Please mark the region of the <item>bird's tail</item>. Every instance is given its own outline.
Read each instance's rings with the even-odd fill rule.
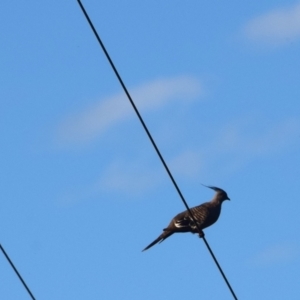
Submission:
[[[163,242],[163,241],[174,233],[175,232],[168,231],[164,231],[161,235],[150,244],[144,249],[141,251],[144,251],[150,248],[156,244],[159,243]]]

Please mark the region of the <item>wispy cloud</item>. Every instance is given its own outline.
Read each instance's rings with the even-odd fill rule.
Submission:
[[[77,143],[81,144],[90,142],[113,126],[122,122],[129,118],[134,116],[133,110],[129,102],[123,92],[103,99],[79,113],[69,117],[60,124],[58,131],[58,140],[63,143]],[[186,101],[198,98],[202,91],[202,86],[197,78],[190,76],[180,76],[182,77],[168,78],[155,80],[133,88],[129,89],[132,97],[141,112],[145,112],[159,109],[175,101]]]
[[[261,267],[262,266],[268,266],[280,263],[287,263],[293,261],[298,258],[299,258],[299,248],[295,245],[291,243],[283,243],[275,245],[266,248],[259,253],[250,260],[250,265],[255,266]]]
[[[270,158],[273,156],[279,155],[294,145],[298,141],[300,134],[300,120],[296,119],[288,119],[276,124],[262,126],[263,121],[258,118],[244,118],[218,128],[211,138],[212,139],[203,140],[201,144],[191,144],[186,141],[186,148],[176,154],[170,162],[171,170],[178,176],[189,178],[198,178],[202,174],[207,177],[211,174],[228,175],[228,173],[236,172],[252,161],[266,156]],[[218,172],[214,172],[217,168]]]
[[[181,149],[172,149],[172,153],[164,157],[169,167],[176,179],[185,180],[207,181],[220,179],[237,172],[253,161],[265,157],[271,159],[280,155],[295,145],[299,147],[300,119],[288,119],[272,125],[266,120],[255,117],[245,118],[215,128],[215,132],[205,139],[191,140],[186,127],[177,137],[181,145]],[[159,188],[168,177],[159,162],[153,163],[153,152],[144,151],[129,156],[115,157],[105,163],[98,177],[91,183],[82,188],[82,194],[77,191],[64,195],[64,199],[79,198],[93,197],[103,192],[107,192],[135,198]],[[171,143],[168,150],[174,148]]]
[[[203,167],[204,161],[200,149],[184,149],[183,151],[174,157],[173,158],[170,162],[170,167],[173,172],[181,176],[189,178],[194,178],[198,176],[200,172]]]
[[[261,15],[249,21],[244,28],[244,32],[247,37],[252,40],[261,42],[273,45],[280,45],[291,41],[296,39],[300,39],[300,2],[292,6],[276,9]]]
[[[94,189],[98,190],[111,191],[120,194],[133,197],[141,196],[144,193],[149,191],[154,188],[158,187],[162,181],[162,171],[150,166],[144,161],[136,160],[126,162],[120,160],[112,161],[102,173],[98,181],[94,185]]]
[[[117,196],[118,198],[133,199],[139,198],[145,194],[160,186],[166,178],[166,175],[160,167],[153,167],[153,165],[149,164],[149,157],[142,154],[138,157],[127,159],[117,158],[108,162],[107,165],[100,169],[102,173],[91,182],[78,185],[74,185],[67,187],[65,191],[59,195],[57,200],[60,206],[72,206],[76,203],[96,198],[101,200],[101,195],[108,193],[111,195]]]
[[[281,151],[292,144],[300,133],[300,121],[297,119],[291,118],[272,126],[261,126],[260,122],[256,122],[259,120],[247,121],[248,122],[241,121],[231,124],[222,129],[216,143],[215,149],[222,149],[222,152],[242,153],[244,155],[255,156],[268,155],[280,152]]]
[[[207,157],[211,157],[210,164],[210,168],[220,165],[220,160],[222,163],[223,173],[236,172],[255,160],[266,157],[271,159],[280,155],[292,147],[297,143],[300,132],[300,120],[296,119],[287,119],[272,125],[257,118],[258,119],[243,121],[238,121],[229,125],[221,130],[220,133],[207,150]]]

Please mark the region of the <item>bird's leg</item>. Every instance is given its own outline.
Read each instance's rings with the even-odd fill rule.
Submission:
[[[203,238],[205,235],[203,231],[201,230],[199,233],[199,238]]]

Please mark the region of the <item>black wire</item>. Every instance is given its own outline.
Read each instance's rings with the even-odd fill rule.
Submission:
[[[226,277],[215,257],[213,253],[206,240],[202,231],[196,221],[191,211],[178,186],[169,169],[158,148],[148,129],[132,99],[124,83],[117,70],[106,49],[97,32],[86,11],[80,0],[77,0],[80,7],[88,22],[98,41],[108,60],[124,91],[128,98],[140,121],[158,155],[168,174],[180,197],[191,217],[198,230],[200,235],[203,235],[202,237],[206,245],[216,264],[233,296],[237,300],[237,298]]]
[[[18,271],[11,260],[8,255],[0,243],[0,248],[2,251],[4,255],[10,264],[11,266],[14,270],[20,280],[30,296],[31,296],[32,299],[35,300],[35,298],[28,287]]]
[[[207,241],[206,242],[206,238],[204,236],[202,237],[211,255],[217,266],[225,281],[227,285],[230,290],[231,293],[235,300],[238,300],[237,297],[234,292],[230,284],[223,271],[216,258]]]

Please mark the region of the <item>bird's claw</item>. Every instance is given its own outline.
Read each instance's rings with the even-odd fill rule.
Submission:
[[[199,234],[199,238],[203,238],[205,235],[203,231],[202,230]]]

